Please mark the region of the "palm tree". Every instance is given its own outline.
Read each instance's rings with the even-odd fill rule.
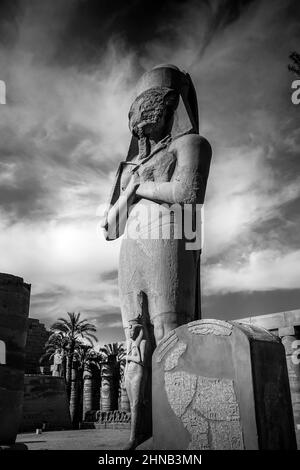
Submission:
[[[109,344],[105,344],[101,349],[100,347],[99,352],[103,355],[106,360],[106,361],[113,362],[120,362],[125,356],[125,351],[123,343],[111,343]]]
[[[85,340],[93,346],[93,341],[97,341],[96,336],[92,333],[96,333],[96,328],[94,324],[89,323],[86,319],[80,320],[80,313],[73,313],[67,312],[68,318],[59,318],[52,326],[50,330],[56,333],[62,333],[67,339],[68,346],[67,347],[67,354],[66,377],[67,390],[68,396],[70,399],[72,370],[75,352],[80,340]]]
[[[120,373],[120,364],[122,360],[125,356],[124,348],[122,343],[113,343],[109,344],[106,344],[98,351],[103,355],[104,361],[102,364],[101,376],[102,380],[101,389],[101,411],[112,411],[118,408],[119,375]]]

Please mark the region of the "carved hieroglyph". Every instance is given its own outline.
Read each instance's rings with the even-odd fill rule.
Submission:
[[[165,371],[167,371],[171,370],[175,367],[177,366],[178,362],[179,359],[186,350],[187,349],[187,345],[183,342],[179,342],[169,355],[167,357],[165,363]]]
[[[228,336],[232,333],[233,325],[223,321],[213,319],[215,320],[203,320],[199,321],[199,320],[192,322],[188,324],[188,329],[190,333],[200,335],[204,335],[213,334],[219,336]]]
[[[180,370],[172,371],[178,364],[179,357],[186,351],[187,346],[184,342],[180,342],[168,355],[165,362],[165,387],[169,403],[176,416],[181,419],[184,426],[190,434],[189,450],[230,449],[243,449],[243,441],[239,407],[234,389],[233,380],[222,378],[212,378],[199,376]]]
[[[168,351],[177,343],[178,339],[178,338],[175,331],[173,329],[165,338],[163,342],[157,347],[157,362],[160,362]]]

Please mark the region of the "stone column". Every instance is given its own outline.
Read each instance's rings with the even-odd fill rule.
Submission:
[[[117,395],[114,386],[114,374],[114,364],[109,362],[102,365],[101,392],[101,411],[113,411],[117,409],[116,400]]]
[[[6,274],[0,274],[0,341],[1,345],[0,364],[0,444],[8,445],[14,444],[19,427],[21,423],[24,388],[24,363],[25,347],[27,335],[30,294],[30,285],[24,283],[22,278]]]
[[[92,371],[91,366],[90,364],[85,364],[83,375],[83,422],[85,419],[86,413],[93,410],[93,393],[94,389],[93,384],[93,375]]]
[[[300,415],[300,331],[294,326],[288,326],[290,327],[279,328],[278,334],[281,339],[285,349],[289,378],[290,387],[294,418],[296,430],[296,434],[298,434],[298,449],[300,444],[299,439]]]
[[[77,362],[73,361],[72,367],[71,382],[70,404],[70,414],[73,427],[76,428],[78,423],[79,405],[79,400],[78,373],[78,366]]]

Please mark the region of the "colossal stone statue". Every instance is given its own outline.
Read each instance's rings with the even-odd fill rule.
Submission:
[[[174,328],[200,318],[200,256],[201,250],[199,216],[204,199],[211,158],[211,148],[207,140],[199,135],[198,111],[196,93],[189,75],[172,65],[161,65],[144,74],[138,85],[137,97],[129,110],[129,126],[132,138],[126,162],[120,164],[109,205],[103,223],[106,240],[115,239],[124,234],[121,248],[119,268],[119,285],[122,316],[128,348],[125,380],[131,405],[132,421],[130,441],[127,448],[134,448],[151,435],[151,359],[154,348]],[[188,128],[176,130],[176,110],[180,103],[188,118]]]

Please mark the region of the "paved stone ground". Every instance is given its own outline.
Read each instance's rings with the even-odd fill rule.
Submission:
[[[128,440],[129,436],[129,430],[122,430],[104,429],[98,430],[90,430],[66,431],[59,431],[45,432],[41,435],[37,435],[33,433],[18,434],[16,444],[25,444],[29,450],[104,450],[119,449],[121,450]],[[300,449],[300,432],[298,431],[297,435],[298,445],[298,449]]]
[[[18,434],[17,439],[17,443],[25,444],[29,450],[99,450],[122,449],[128,440],[129,436],[129,430],[115,430],[111,429],[89,430],[75,430],[43,432],[42,434],[38,435],[31,433]]]

